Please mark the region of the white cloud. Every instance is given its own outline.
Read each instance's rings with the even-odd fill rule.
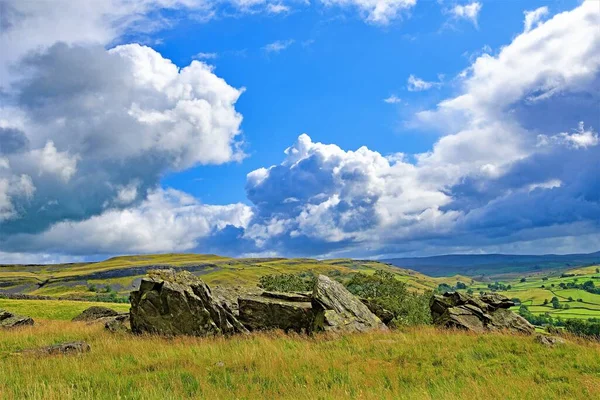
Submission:
[[[286,13],[290,11],[290,7],[281,3],[269,3],[267,6],[267,12],[271,14],[277,14]]]
[[[402,102],[402,100],[398,97],[395,95],[393,94],[383,100],[385,103],[390,104],[397,104]]]
[[[41,234],[35,235],[20,234],[10,238],[12,245],[30,252],[44,251],[48,253],[90,254],[149,253],[187,251],[195,249],[201,240],[229,225],[237,227],[245,227],[252,214],[250,208],[242,204],[233,204],[222,206],[204,205],[185,193],[171,189],[163,190],[152,191],[139,206],[126,209],[109,209],[101,214],[80,222],[66,221],[57,223]]]
[[[196,54],[191,58],[198,60],[210,60],[218,58],[218,54],[213,52],[200,52]]]
[[[461,19],[465,19],[469,20],[473,23],[475,27],[478,27],[478,17],[482,7],[481,3],[477,2],[473,2],[465,5],[457,5],[453,7],[450,11],[454,18]]]
[[[324,5],[329,6],[348,7],[357,8],[361,14],[364,20],[370,23],[382,25],[386,25],[400,17],[402,12],[409,10],[416,5],[417,0],[320,0]]]
[[[290,39],[286,40],[278,40],[274,42],[268,44],[263,47],[263,50],[268,53],[278,53],[286,49],[292,45],[295,41],[293,39]]]
[[[527,32],[529,31],[540,23],[541,23],[542,19],[548,15],[549,11],[548,6],[544,6],[531,11],[524,11],[525,18],[524,23],[524,31]]]
[[[407,81],[407,89],[410,91],[423,91],[428,90],[432,88],[441,86],[441,82],[426,81],[415,76],[411,74]]]
[[[3,155],[9,167],[0,169],[0,178],[9,181],[23,175],[31,177],[36,194],[21,206],[17,218],[10,218],[11,231],[38,229],[63,219],[84,219],[101,212],[106,204],[127,205],[141,198],[136,195],[154,187],[164,172],[182,170],[201,164],[218,164],[243,159],[238,138],[242,117],[235,109],[235,104],[242,91],[234,88],[214,74],[212,67],[197,61],[181,69],[152,49],[135,44],[117,46],[107,51],[100,47],[68,46],[60,43],[37,55],[29,58],[21,65],[30,74],[13,87],[12,108],[0,108],[0,142],[8,144],[8,154]],[[51,209],[44,205],[49,201],[57,201]],[[135,194],[130,182],[136,182]]]
[[[563,132],[553,136],[541,135],[538,136],[538,146],[546,146],[552,144],[564,145],[572,147],[576,149],[596,146],[600,143],[598,133],[593,131],[591,128],[586,129],[582,120],[577,129],[572,133]]]

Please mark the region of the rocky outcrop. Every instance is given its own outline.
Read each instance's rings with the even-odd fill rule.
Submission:
[[[181,335],[204,336],[220,334],[232,334],[247,331],[230,310],[218,301],[214,299],[209,288],[201,279],[186,271],[177,273],[173,270],[150,271],[149,277],[142,279],[139,290],[132,292],[130,297],[131,307],[130,316],[131,328],[134,333],[152,333],[166,335]]]
[[[533,326],[523,318],[509,310],[515,304],[504,296],[495,293],[478,297],[467,296],[457,292],[449,292],[442,295],[434,295],[431,300],[430,307],[434,323],[440,326],[463,329],[475,332],[498,331],[508,331],[526,334],[533,334],[535,330]]]
[[[281,329],[285,331],[306,332],[310,332],[313,316],[312,306],[310,302],[297,301],[302,298],[290,294],[292,300],[284,300],[285,296],[273,297],[268,296],[252,297],[243,297],[238,299],[239,315],[240,320],[249,330]]]
[[[79,321],[88,322],[97,320],[101,318],[112,317],[118,316],[120,313],[116,311],[106,307],[97,306],[93,306],[86,309],[82,313],[75,317],[72,321]]]
[[[323,275],[319,275],[316,282],[312,298],[312,303],[314,315],[313,325],[313,329],[317,331],[322,330],[336,332],[361,332],[376,329],[388,329],[377,316],[370,311],[368,307],[346,289],[342,284]]]
[[[23,326],[29,326],[34,324],[34,320],[29,317],[11,313],[7,311],[0,309],[0,328],[13,328]]]

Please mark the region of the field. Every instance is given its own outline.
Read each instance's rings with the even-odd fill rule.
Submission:
[[[527,305],[533,314],[548,314],[553,317],[559,317],[563,319],[574,318],[600,318],[600,294],[594,294],[581,289],[568,288],[562,289],[561,284],[575,283],[580,284],[592,280],[596,286],[600,286],[600,273],[596,272],[598,266],[583,267],[559,272],[554,271],[548,274],[531,274],[510,280],[501,280],[497,282],[506,286],[510,285],[510,290],[499,290],[498,292],[510,298],[518,298],[522,304]],[[469,284],[470,289],[477,293],[481,291],[489,291],[488,284],[491,282],[483,282],[473,281],[473,284]],[[557,297],[562,305],[568,305],[568,308],[555,309],[550,302],[553,297]],[[526,282],[520,282],[524,278]],[[549,304],[544,304],[545,300]]]
[[[243,337],[202,339],[186,337],[182,338],[140,337],[105,332],[100,325],[44,320],[36,326],[5,332],[0,337],[0,399],[178,399],[195,398],[218,399],[304,398],[315,399],[453,399],[476,398],[519,399],[587,399],[600,397],[600,344],[572,338],[564,345],[553,348],[542,347],[529,337],[494,334],[480,336],[452,331],[443,331],[428,327],[417,327],[401,331],[356,334],[339,337],[325,336],[305,337],[280,333],[254,334]],[[78,356],[39,357],[15,353],[19,350],[71,340],[84,340],[91,344],[92,352]]]
[[[78,315],[84,310],[92,306],[102,306],[110,308],[120,312],[128,312],[130,307],[129,304],[122,304],[95,302],[69,301],[61,300],[22,300],[4,299],[0,298],[0,309],[5,309],[17,314],[26,315],[31,317],[35,320],[41,319],[58,320],[71,320]]]

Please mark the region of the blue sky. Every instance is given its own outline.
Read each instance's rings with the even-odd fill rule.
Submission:
[[[98,258],[113,254],[192,251],[235,255],[336,256],[371,257],[469,252],[533,253],[595,251],[600,250],[599,115],[600,63],[599,3],[593,0],[527,1],[326,0],[311,2],[158,0],[67,2],[60,4],[4,0],[0,43],[7,53],[0,70],[0,262]]]

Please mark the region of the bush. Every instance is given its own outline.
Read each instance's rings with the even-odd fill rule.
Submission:
[[[431,297],[431,293],[421,294],[411,292],[407,290],[406,284],[396,279],[396,275],[392,273],[384,271],[378,271],[373,275],[367,275],[360,273],[354,274],[346,284],[347,289],[356,296],[367,299],[393,313],[394,317],[391,324],[393,326],[401,326],[425,324],[431,324],[431,315],[429,307],[429,301]]]
[[[289,274],[269,275],[263,276],[260,278],[258,286],[263,289],[269,291],[292,292],[303,292],[312,291],[316,281],[315,275],[311,273],[306,273],[302,274]]]

